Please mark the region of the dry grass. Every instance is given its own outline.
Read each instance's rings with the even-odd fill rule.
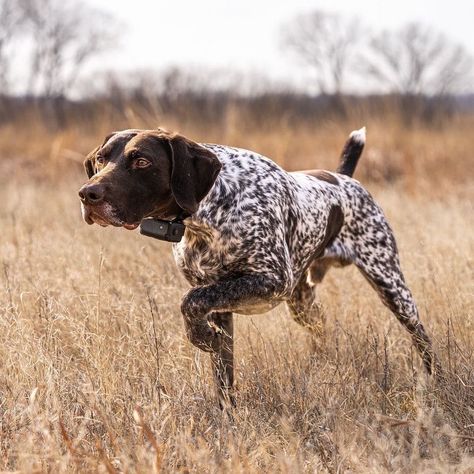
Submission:
[[[472,159],[470,152],[474,145],[472,134],[474,127],[474,116],[456,116],[445,123],[443,127],[435,129],[420,125],[407,128],[394,116],[371,116],[366,110],[356,111],[344,122],[315,120],[310,123],[293,123],[290,118],[273,117],[262,123],[256,119],[250,119],[234,108],[228,107],[222,121],[213,123],[206,121],[190,120],[184,121],[175,116],[163,116],[158,113],[148,113],[137,107],[131,107],[116,118],[113,112],[87,116],[59,131],[51,130],[41,116],[34,112],[15,122],[0,126],[0,174],[7,173],[21,180],[34,178],[37,182],[52,178],[63,179],[65,173],[77,173],[81,168],[83,156],[100,143],[110,131],[128,128],[155,128],[159,126],[180,132],[197,141],[212,143],[223,143],[257,151],[271,158],[289,170],[319,167],[333,170],[343,144],[349,132],[364,125],[369,129],[369,146],[357,170],[357,176],[364,183],[376,182],[402,185],[406,193],[441,196],[454,185],[459,186],[472,185]]]
[[[67,174],[60,160],[72,163],[80,159],[70,151],[85,152],[98,137],[80,143],[77,130],[69,130],[62,135],[28,143],[22,154],[5,130],[0,134],[4,172],[0,187],[0,362],[0,470],[28,472],[316,472],[474,472],[474,363],[472,207],[473,189],[465,170],[472,148],[465,127],[449,127],[440,132],[402,132],[398,128],[382,134],[382,124],[371,124],[370,143],[358,176],[367,183],[389,217],[398,238],[404,270],[447,373],[446,380],[436,382],[425,377],[409,339],[354,268],[331,271],[319,291],[329,317],[324,338],[314,341],[293,321],[283,305],[265,316],[236,317],[237,404],[232,422],[216,408],[207,356],[197,351],[185,340],[178,303],[187,286],[175,269],[169,246],[124,230],[89,227],[81,222],[76,191],[83,179],[75,167]],[[291,168],[313,166],[332,167],[347,130],[346,125],[325,125],[315,134],[300,130],[298,137],[285,129],[239,136],[234,125],[220,138],[215,130],[209,131],[210,140],[238,144],[266,152]],[[63,173],[63,180],[50,181],[51,163]],[[206,132],[195,127],[195,136],[204,137]],[[17,159],[6,153],[15,147]],[[446,171],[438,169],[445,156]]]

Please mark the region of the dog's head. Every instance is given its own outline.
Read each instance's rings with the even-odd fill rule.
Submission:
[[[89,180],[79,191],[84,219],[88,224],[112,225],[135,229],[144,217],[173,218],[183,211],[188,214],[192,214],[197,210],[199,203],[209,192],[221,168],[220,162],[212,152],[180,135],[174,135],[162,130],[126,130],[108,135],[102,145],[94,149],[86,158],[84,164]]]

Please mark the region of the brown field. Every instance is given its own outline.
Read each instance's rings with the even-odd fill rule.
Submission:
[[[256,472],[310,473],[315,472],[474,472],[474,431],[473,208],[473,117],[456,118],[439,129],[404,129],[396,120],[365,120],[356,116],[344,123],[330,122],[294,127],[285,122],[252,128],[231,114],[223,124],[209,128],[192,123],[179,127],[174,118],[145,117],[130,113],[127,121],[72,126],[61,132],[51,132],[32,120],[28,126],[8,125],[0,129],[0,368],[0,470],[10,472]],[[355,268],[332,270],[321,286],[320,295],[328,316],[324,336],[315,341],[293,321],[284,305],[265,315],[236,317],[236,353],[237,403],[232,422],[217,409],[207,354],[200,353],[186,341],[178,305],[187,285],[175,268],[170,246],[125,230],[86,226],[81,220],[77,190],[85,179],[80,168],[81,157],[112,129],[134,126],[150,127],[160,123],[196,139],[236,145],[263,152],[289,169],[316,167],[334,169],[347,132],[366,123],[369,141],[356,174],[382,205],[397,235],[404,272],[446,372],[444,381],[426,378],[409,338]]]

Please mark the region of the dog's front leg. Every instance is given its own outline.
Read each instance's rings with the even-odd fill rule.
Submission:
[[[232,391],[234,375],[233,330],[233,316],[231,312],[223,313],[211,313],[209,318],[217,333],[217,350],[211,353],[211,357],[213,369],[214,378],[218,397],[221,409],[228,405],[235,406],[235,402]]]
[[[274,277],[261,274],[255,274],[191,289],[184,298],[181,307],[184,318],[186,333],[190,341],[198,348],[211,354],[216,382],[221,406],[233,401],[231,394],[233,382],[233,334],[232,311],[240,309],[250,304],[269,301],[283,293],[283,285]]]

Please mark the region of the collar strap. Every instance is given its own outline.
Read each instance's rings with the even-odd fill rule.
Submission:
[[[143,219],[140,225],[140,234],[160,240],[175,243],[179,242],[183,236],[185,231],[185,225],[182,221],[188,216],[182,210],[176,218],[170,221],[152,218]]]

